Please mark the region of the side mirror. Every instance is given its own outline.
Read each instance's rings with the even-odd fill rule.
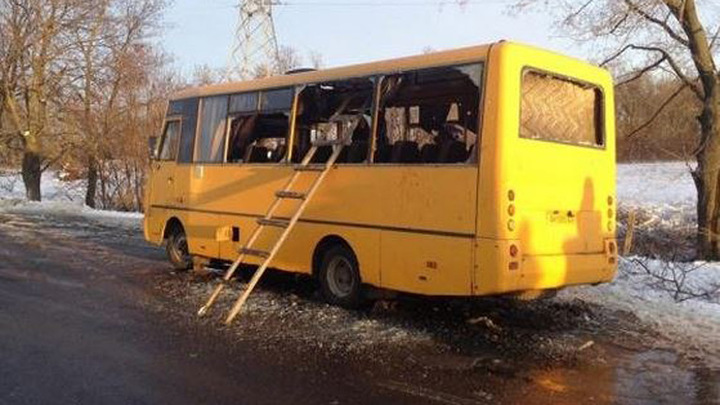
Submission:
[[[150,159],[152,160],[157,158],[156,154],[156,150],[158,138],[157,136],[150,136],[148,139],[148,148]]]

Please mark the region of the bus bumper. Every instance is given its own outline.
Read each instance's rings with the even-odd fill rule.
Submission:
[[[575,254],[541,255],[526,255],[518,248],[514,257],[510,255],[512,245],[519,247],[519,241],[503,240],[478,240],[477,249],[477,263],[473,280],[473,295],[486,295],[535,290],[554,289],[570,285],[603,283],[613,280],[617,270],[617,245],[615,239],[607,239],[603,252]]]

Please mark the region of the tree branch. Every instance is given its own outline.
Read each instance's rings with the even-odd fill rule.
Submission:
[[[609,63],[617,59],[629,49],[631,48],[631,45],[626,45],[618,51],[610,56],[604,60],[599,64],[602,67],[606,66]]]
[[[619,87],[638,79],[643,76],[647,73],[659,67],[662,63],[666,61],[666,58],[663,56],[655,62],[636,72],[629,78],[621,81],[614,86]]]
[[[665,50],[661,48],[653,46],[641,46],[632,44],[627,46],[635,50],[641,50],[660,53],[665,59],[677,77],[693,90],[693,91],[699,98],[703,98],[703,93],[697,82],[687,77],[673,57]]]
[[[630,0],[623,0],[626,4],[631,10],[635,12],[648,21],[658,26],[662,29],[673,39],[685,46],[689,45],[688,39],[684,38],[667,24],[667,20],[665,21],[659,19],[651,15],[644,10],[632,1]]]
[[[565,24],[567,24],[573,19],[583,12],[590,4],[594,2],[594,0],[587,0],[583,5],[576,10],[574,11],[565,18],[564,23]]]
[[[684,83],[679,86],[677,90],[670,95],[660,106],[651,117],[642,124],[630,132],[626,137],[626,139],[630,139],[638,133],[650,125],[673,100],[689,85],[686,83]]]

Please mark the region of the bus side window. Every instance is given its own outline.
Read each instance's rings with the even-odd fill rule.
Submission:
[[[180,134],[181,122],[179,119],[173,119],[166,122],[161,141],[159,150],[158,159],[165,161],[174,161],[176,158]]]
[[[349,138],[350,144],[344,147],[337,160],[338,163],[361,163],[367,161],[372,120],[372,102],[374,86],[374,79],[365,77],[346,80],[309,85],[303,89],[299,96],[297,118],[296,137],[293,154],[293,162],[300,162],[307,152],[313,141],[329,141],[344,137]],[[332,146],[320,146],[313,159],[315,163],[325,162],[329,157],[332,151]]]
[[[203,98],[201,107],[200,130],[196,142],[194,162],[217,163],[222,162],[225,143],[225,127],[228,105],[228,96],[216,96]]]
[[[180,114],[182,118],[182,122],[180,136],[177,161],[180,163],[190,163],[192,161],[197,119],[197,113],[199,102],[198,98],[181,100],[170,102],[169,114]]]
[[[289,120],[294,94],[294,89],[290,88],[265,91],[259,93],[250,93],[231,96],[231,107],[230,134],[228,145],[228,162],[263,163],[276,163],[282,161],[286,155],[286,140],[289,129]]]
[[[417,70],[383,77],[380,84],[380,99],[377,136],[374,159],[375,163],[414,164],[431,164],[464,163],[472,161],[477,140],[480,91],[482,72],[482,64],[474,64]]]

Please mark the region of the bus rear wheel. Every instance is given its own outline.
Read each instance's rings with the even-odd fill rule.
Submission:
[[[362,287],[357,260],[352,250],[345,246],[341,245],[335,245],[326,251],[323,257],[319,270],[319,280],[324,298],[328,303],[351,309],[360,307],[364,301]]]
[[[167,239],[166,251],[168,258],[175,270],[189,270],[192,266],[192,257],[189,252],[187,241],[187,238],[183,229],[179,227],[175,227],[171,232]]]

